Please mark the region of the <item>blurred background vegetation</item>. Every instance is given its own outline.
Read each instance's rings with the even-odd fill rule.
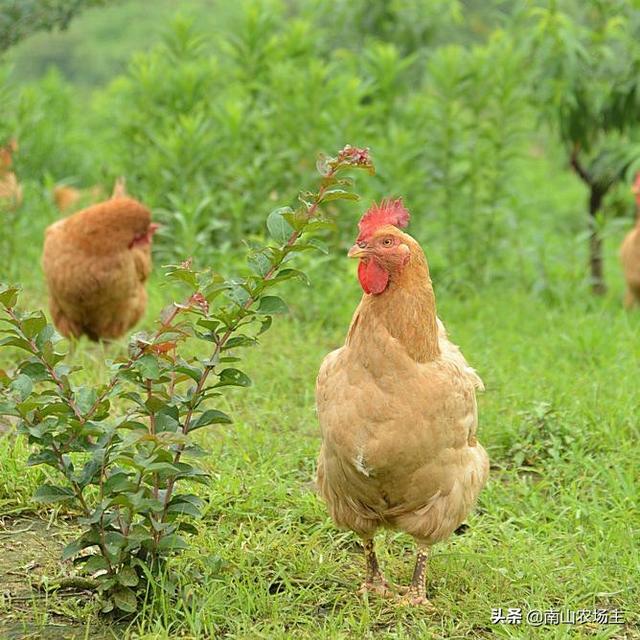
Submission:
[[[594,252],[614,253],[622,230],[632,221],[633,203],[627,184],[638,163],[637,134],[640,21],[631,0],[552,1],[398,0],[371,3],[365,0],[244,0],[232,3],[213,0],[145,1],[10,0],[0,6],[0,36],[4,52],[0,69],[0,142],[14,136],[20,144],[14,168],[26,191],[22,210],[11,218],[11,241],[21,247],[18,260],[0,262],[1,277],[37,282],[40,275],[31,267],[38,257],[43,229],[57,217],[50,191],[59,182],[83,188],[102,183],[107,192],[117,175],[126,176],[130,192],[150,205],[164,226],[156,248],[159,264],[193,255],[198,263],[219,267],[240,258],[236,249],[249,239],[264,234],[264,218],[272,207],[289,202],[310,178],[316,153],[338,149],[346,142],[371,148],[379,174],[360,185],[367,199],[403,195],[413,215],[412,232],[425,245],[438,284],[460,292],[498,282],[556,301],[605,277],[594,266]],[[356,220],[340,219],[330,239],[332,259],[348,246]],[[587,219],[587,198],[596,189],[602,200]],[[578,162],[590,179],[583,186],[571,163]],[[615,260],[608,267],[619,280]]]
[[[328,637],[477,638],[501,631],[488,625],[491,607],[620,607],[634,615],[623,636],[637,638],[637,555],[638,316],[622,311],[623,281],[616,253],[636,214],[630,184],[640,165],[640,12],[634,0],[0,0],[0,145],[14,137],[19,145],[13,167],[25,190],[21,207],[0,212],[0,279],[23,283],[26,307],[45,307],[46,293],[39,263],[45,227],[63,215],[55,207],[51,189],[59,183],[109,193],[116,177],[125,175],[129,192],[152,207],[163,228],[154,241],[155,266],[144,329],[179,292],[167,290],[162,265],[194,256],[196,267],[212,266],[228,277],[245,270],[246,245],[266,236],[265,220],[271,209],[292,203],[300,189],[316,184],[314,161],[318,152],[334,153],[347,143],[371,149],[377,176],[355,176],[363,203],[331,206],[337,227],[326,236],[327,255],[295,257],[312,284],[283,283],[291,318],[276,325],[245,363],[257,392],[235,397],[229,407],[237,422],[206,439],[213,480],[204,497],[210,506],[198,542],[176,568],[193,597],[167,598],[159,589],[140,625],[150,633],[135,638],[177,637],[186,623],[195,637],[232,634],[236,637],[318,637],[318,628],[329,629]],[[308,490],[318,446],[312,384],[322,357],[342,341],[361,290],[345,255],[355,236],[358,217],[372,199],[402,195],[413,217],[408,231],[422,244],[429,260],[441,314],[454,339],[488,384],[480,406],[482,437],[495,467],[470,532],[435,556],[432,582],[441,608],[437,632],[425,613],[363,607],[347,595],[356,581],[355,552],[347,534],[335,533],[322,506]],[[29,510],[40,468],[25,470],[28,448],[23,439],[0,438],[0,504]],[[111,347],[86,343],[73,354],[88,380],[99,385]],[[540,637],[622,637],[615,626],[594,628],[542,629]],[[404,558],[384,559],[398,575]],[[512,638],[525,629],[503,627]]]

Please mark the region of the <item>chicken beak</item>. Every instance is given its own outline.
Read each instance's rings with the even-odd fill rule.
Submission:
[[[161,226],[160,224],[155,223],[151,223],[149,226],[149,234],[151,238],[158,230]]]
[[[362,258],[369,254],[368,253],[367,249],[361,247],[357,244],[354,244],[349,250],[347,254],[349,258]]]

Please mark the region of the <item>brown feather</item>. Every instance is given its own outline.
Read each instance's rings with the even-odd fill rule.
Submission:
[[[436,314],[435,298],[424,253],[416,241],[398,229],[388,226],[377,233],[394,234],[410,249],[410,258],[405,268],[391,275],[387,289],[379,295],[364,295],[354,315],[344,346],[328,355],[322,364],[317,381],[317,406],[323,441],[318,464],[318,487],[336,524],[366,536],[381,526],[401,529],[428,545],[448,537],[466,518],[487,478],[489,466],[487,453],[476,441],[477,415],[475,389],[483,387],[480,379],[465,361],[459,349],[450,342]]]

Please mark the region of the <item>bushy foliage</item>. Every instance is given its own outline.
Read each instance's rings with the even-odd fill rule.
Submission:
[[[446,268],[449,280],[480,279],[488,275],[486,267],[499,252],[500,240],[514,216],[509,185],[515,159],[526,152],[521,134],[528,121],[519,70],[520,56],[510,37],[502,32],[485,45],[444,47],[433,50],[426,63],[414,53],[406,53],[393,42],[371,38],[361,47],[324,48],[332,42],[319,16],[316,23],[304,17],[289,22],[279,3],[245,3],[230,33],[215,40],[208,39],[187,20],[178,18],[162,44],[151,52],[137,55],[124,78],[118,78],[98,102],[116,129],[110,165],[115,174],[127,175],[133,191],[156,208],[166,227],[165,244],[160,236],[160,253],[167,260],[198,247],[197,258],[211,259],[212,249],[260,232],[263,202],[293,195],[293,189],[308,168],[295,157],[308,157],[347,138],[373,146],[381,159],[379,175],[366,195],[375,198],[405,193],[418,216],[419,233],[426,229],[442,252],[433,256],[435,266]],[[344,226],[334,240],[340,242],[347,232]]]

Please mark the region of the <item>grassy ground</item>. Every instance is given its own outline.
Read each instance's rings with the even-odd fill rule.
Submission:
[[[95,637],[108,631],[116,637],[157,638],[225,636],[239,638],[420,638],[545,637],[640,638],[637,540],[639,533],[637,471],[640,466],[637,425],[640,315],[625,314],[620,307],[618,288],[602,301],[567,299],[561,304],[544,305],[534,293],[494,288],[459,299],[442,294],[439,309],[453,336],[485,379],[487,391],[480,400],[481,438],[491,455],[493,471],[467,532],[436,548],[429,569],[429,592],[437,611],[431,614],[373,598],[364,601],[354,594],[363,572],[360,548],[352,534],[335,530],[313,490],[314,464],[319,445],[313,398],[314,377],[323,354],[341,343],[359,290],[343,265],[343,303],[332,307],[332,317],[314,323],[293,318],[281,322],[250,355],[246,368],[257,387],[233,394],[229,403],[237,423],[204,434],[212,483],[202,491],[208,506],[192,549],[171,563],[172,576],[178,576],[183,590],[176,603],[156,590],[142,614],[129,628],[93,623],[96,605],[89,597],[11,600],[12,587],[5,574],[5,614],[4,632],[18,633],[78,620],[77,637]],[[533,609],[625,609],[626,626],[590,624],[539,628],[491,624],[493,607]],[[0,508],[9,515],[32,509],[28,499],[42,472],[23,467],[27,452],[22,441],[7,433],[0,437]],[[394,581],[408,582],[413,560],[410,542],[402,534],[386,533],[378,540],[383,563]],[[100,373],[101,347],[84,343],[74,357],[97,377]],[[0,536],[0,544],[20,538],[7,521],[8,535]],[[63,537],[67,522],[59,519],[56,533]]]
[[[98,604],[89,594],[44,594],[41,581],[73,573],[72,565],[56,561],[72,524],[64,513],[34,510],[30,497],[43,477],[41,468],[24,468],[28,449],[6,424],[0,431],[0,638],[109,638],[401,638],[640,638],[637,540],[640,534],[637,477],[640,466],[639,431],[640,315],[623,312],[621,277],[615,254],[621,235],[621,227],[611,226],[607,244],[609,296],[594,300],[582,282],[585,260],[576,182],[549,162],[530,161],[525,176],[528,181],[548,186],[522,202],[522,252],[529,272],[538,262],[546,267],[518,282],[516,273],[505,274],[504,284],[449,293],[435,280],[439,312],[451,334],[483,377],[488,390],[480,398],[480,437],[492,460],[492,476],[465,533],[435,548],[429,569],[428,588],[436,613],[414,610],[374,598],[365,601],[354,593],[362,579],[363,559],[354,535],[334,529],[312,487],[319,437],[314,410],[314,378],[323,355],[341,344],[360,293],[352,265],[338,258],[309,265],[313,289],[284,294],[292,303],[292,316],[277,322],[243,366],[256,386],[230,394],[228,410],[237,420],[201,434],[212,479],[208,487],[197,486],[207,506],[192,548],[170,563],[171,576],[180,582],[180,597],[171,600],[158,584],[136,621],[111,626],[97,616]],[[491,610],[495,607],[531,609],[625,609],[625,625],[586,624],[538,627],[491,624]],[[378,549],[390,578],[407,583],[413,566],[413,550],[406,536],[389,532],[379,537]],[[46,304],[40,275],[35,268],[40,240],[25,243],[16,270],[25,286],[24,302],[32,307]],[[88,380],[103,380],[105,348],[111,355],[125,343],[106,347],[82,342],[72,357]],[[147,326],[172,295],[155,275]]]

